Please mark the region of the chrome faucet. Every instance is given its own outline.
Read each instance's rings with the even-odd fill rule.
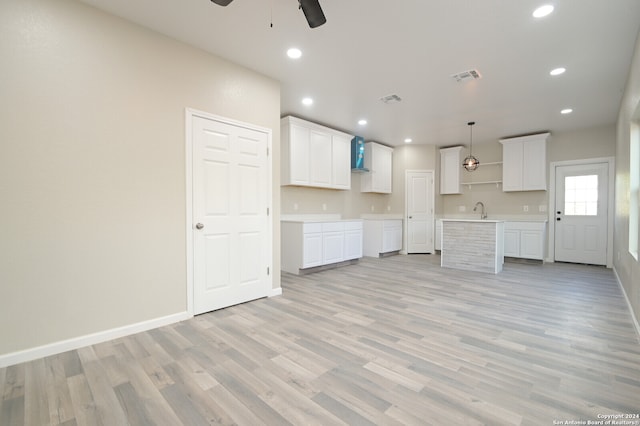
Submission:
[[[481,207],[481,211],[480,216],[481,214],[481,219],[486,219],[487,217],[487,215],[485,211],[485,207],[483,203],[479,201],[479,203],[478,201],[473,209],[474,212],[477,211],[478,205],[482,206]]]

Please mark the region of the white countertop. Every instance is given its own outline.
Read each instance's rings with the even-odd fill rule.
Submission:
[[[441,219],[442,221],[453,222],[463,222],[482,223],[501,223],[505,222],[502,220],[482,219]]]
[[[311,223],[334,222],[353,222],[357,221],[361,222],[363,220],[358,218],[348,219],[342,219],[340,214],[302,214],[300,215],[282,215],[280,220],[283,222],[294,222]]]
[[[489,214],[489,219],[484,220],[494,220],[506,222],[539,222],[544,223],[548,222],[547,216],[537,215],[507,215]],[[461,214],[457,215],[448,215],[445,217],[436,216],[436,220],[475,220],[480,221],[479,214],[470,215],[468,214]]]
[[[304,222],[308,223],[319,222],[349,222],[367,220],[403,220],[403,214],[361,214],[359,218],[342,218],[340,214],[289,214],[285,215],[281,215],[280,222]]]
[[[405,216],[401,214],[362,214],[359,216],[363,219],[368,220],[388,220],[386,219],[394,220],[398,220],[398,219],[402,220]]]

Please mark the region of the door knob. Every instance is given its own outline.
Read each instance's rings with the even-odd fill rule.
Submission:
[[[195,225],[196,229],[200,230],[204,228],[204,225],[202,223],[198,223]]]
[[[409,216],[409,219],[412,219],[412,216]]]
[[[557,221],[561,221],[561,218],[557,217],[559,218],[556,218]]]

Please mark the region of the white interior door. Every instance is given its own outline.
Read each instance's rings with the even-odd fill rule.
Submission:
[[[268,204],[269,200],[267,151],[268,147],[268,133],[221,121],[194,116],[192,120],[192,151],[193,155],[192,172],[193,256],[193,302],[194,314],[211,311],[268,295],[270,283],[268,277],[270,241]]]
[[[434,250],[434,215],[433,211],[434,199],[434,194],[433,171],[406,171],[406,229],[407,253],[432,253]]]
[[[556,166],[555,233],[555,260],[559,261],[600,265],[607,265],[608,187],[608,162],[598,163],[560,166]]]

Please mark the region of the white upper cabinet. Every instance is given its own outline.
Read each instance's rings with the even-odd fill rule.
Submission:
[[[460,177],[462,166],[461,154],[462,146],[458,146],[456,147],[446,148],[440,149],[440,194],[461,194]]]
[[[348,135],[334,134],[332,137],[332,184],[334,188],[348,190],[351,186],[351,139]]]
[[[364,167],[370,171],[361,175],[361,192],[392,193],[392,162],[393,148],[388,147],[374,142],[365,142]]]
[[[512,191],[522,191],[543,190],[547,190],[547,169],[546,146],[549,133],[540,134],[506,139],[499,140],[503,147],[503,191],[507,192]]]
[[[322,132],[315,130],[310,130],[310,137],[309,161],[310,173],[310,185],[314,186],[331,188],[332,179],[332,141],[331,134],[327,132]]]
[[[288,116],[281,119],[282,159],[281,163],[282,185],[308,186],[335,189],[350,189],[351,185],[350,160],[350,141],[352,136],[308,121]]]

